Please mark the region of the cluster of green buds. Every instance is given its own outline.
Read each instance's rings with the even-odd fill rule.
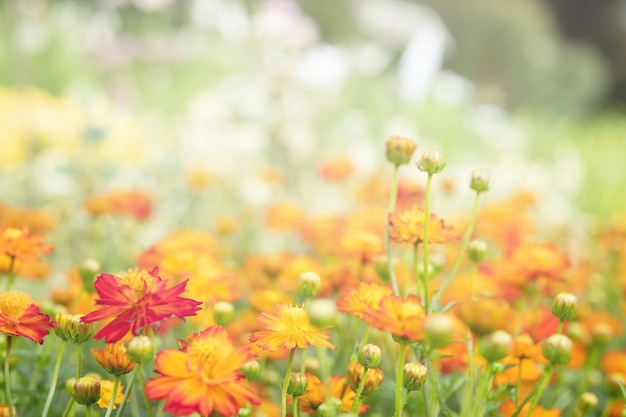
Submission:
[[[403,384],[404,388],[410,391],[415,391],[420,390],[426,381],[428,375],[428,371],[427,367],[420,363],[416,362],[409,362],[404,365],[403,370]]]
[[[57,326],[54,330],[57,335],[64,341],[70,341],[75,344],[82,344],[92,339],[95,333],[95,327],[94,323],[85,323],[81,321],[83,314],[57,313],[55,319]]]
[[[342,409],[343,405],[342,401],[338,398],[334,397],[328,397],[317,409],[317,417],[336,417]]]
[[[498,330],[490,334],[483,336],[480,347],[480,354],[489,362],[496,362],[506,357],[511,353],[513,346],[513,337],[508,333],[502,330]]]
[[[413,154],[417,148],[415,142],[407,138],[399,136],[391,136],[387,138],[385,145],[387,160],[395,166],[398,167],[409,163]]]

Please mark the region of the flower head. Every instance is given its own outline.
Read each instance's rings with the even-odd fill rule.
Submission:
[[[414,244],[418,242],[423,242],[424,224],[425,214],[423,210],[413,206],[413,209],[391,213],[389,217],[390,234],[390,238],[397,243],[407,243]],[[428,234],[429,243],[444,243],[459,240],[459,236],[455,234],[452,227],[446,225],[442,219],[439,219],[432,213],[429,220],[429,236]]]
[[[361,282],[358,286],[349,288],[343,290],[337,302],[337,307],[339,311],[353,314],[358,318],[363,319],[365,315],[365,310],[369,308],[378,308],[382,298],[393,293],[391,286],[384,286],[374,283],[369,283]]]
[[[158,268],[149,271],[141,269],[130,269],[122,279],[109,274],[102,274],[97,277],[94,285],[99,296],[95,303],[103,307],[88,314],[81,319],[86,323],[114,318],[95,335],[96,339],[104,338],[106,343],[113,343],[121,339],[130,331],[136,336],[143,327],[150,326],[157,328],[166,319],[174,317],[182,318],[194,315],[200,308],[200,302],[179,296],[185,291],[186,280],[166,290],[167,280],[161,279],[158,275]]]
[[[333,349],[335,347],[328,340],[330,337],[330,333],[324,329],[320,329],[311,324],[308,314],[302,307],[295,306],[288,304],[278,304],[275,308],[275,313],[262,313],[257,316],[257,322],[265,327],[264,329],[256,332],[250,337],[250,342],[256,343],[261,349],[271,351],[276,351],[282,348],[292,349],[295,348],[306,349],[309,345],[325,347]]]
[[[400,297],[392,295],[381,298],[379,308],[366,310],[364,320],[374,328],[390,333],[395,336],[408,340],[419,342],[425,338],[424,327],[424,322],[426,313],[418,297],[414,295],[410,295],[406,300]]]
[[[104,409],[108,408],[113,392],[114,382],[110,380],[100,380],[100,397],[96,404],[100,408]],[[124,386],[120,382],[113,405],[113,409],[117,409],[117,405],[121,404],[123,400],[124,394],[123,390]]]
[[[39,234],[32,234],[25,229],[7,228],[0,234],[0,254],[3,254],[22,262],[40,262],[39,255],[51,253],[53,246],[43,244],[44,236]]]
[[[48,329],[57,327],[56,323],[52,322],[47,314],[42,313],[39,307],[33,303],[32,299],[25,293],[18,291],[9,291],[0,295],[0,333],[10,336],[24,336],[38,343],[42,344],[45,336],[48,334]]]
[[[315,414],[316,410],[329,398],[333,397],[338,398],[341,402],[341,411],[348,412],[353,404],[356,395],[347,382],[347,377],[334,376],[329,379],[327,387],[317,376],[311,374],[307,374],[308,386],[307,391],[303,396],[299,397],[299,404],[302,411],[311,414]],[[363,404],[358,412],[364,412],[367,406]]]
[[[106,345],[105,349],[99,349],[97,350],[91,349],[92,354],[96,357],[97,362],[109,373],[116,376],[121,376],[133,370],[135,365],[128,356],[127,350],[121,341],[115,343]]]
[[[239,369],[247,362],[254,359],[250,346],[235,349],[225,330],[219,326],[211,326],[202,332],[189,335],[187,341],[181,342],[181,350],[165,349],[157,354],[155,365],[159,376],[148,381],[146,385],[146,393],[151,400],[166,400],[164,411],[177,415],[188,415],[195,412],[208,416],[214,411],[221,415],[228,416],[236,415],[239,409],[246,401],[257,405],[261,401],[246,385],[245,378]]]

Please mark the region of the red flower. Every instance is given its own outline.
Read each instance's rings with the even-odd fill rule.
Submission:
[[[167,280],[161,279],[158,275],[158,268],[149,271],[142,269],[130,269],[123,278],[108,274],[102,274],[97,277],[94,286],[100,298],[96,300],[96,304],[104,306],[100,309],[92,312],[83,317],[82,321],[88,323],[106,319],[114,318],[95,335],[97,339],[105,337],[105,343],[113,343],[121,339],[131,330],[133,334],[138,335],[141,329],[147,326],[151,326],[156,329],[166,319],[174,317],[182,318],[194,315],[200,308],[201,302],[179,296],[186,291],[187,280],[166,290]]]
[[[10,336],[24,336],[38,343],[42,344],[46,335],[48,334],[48,329],[56,327],[56,323],[50,321],[50,317],[40,311],[39,307],[33,303],[31,298],[27,294],[17,291],[8,291],[0,296],[0,333]]]

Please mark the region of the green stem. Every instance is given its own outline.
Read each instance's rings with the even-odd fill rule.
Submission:
[[[292,348],[290,351],[289,357],[287,365],[287,368],[281,391],[281,416],[286,417],[287,413],[287,408],[286,404],[287,392],[290,380],[291,373],[292,371],[293,361],[296,349]]]
[[[149,399],[146,392],[146,384],[145,377],[143,371],[143,363],[140,363],[136,366],[140,369],[138,371],[140,380],[142,387],[142,394],[145,404],[149,417],[153,417],[153,410]]]
[[[363,371],[359,385],[356,392],[355,398],[351,407],[350,412],[352,414],[357,414],[361,404],[361,397],[365,386],[367,375],[369,369],[364,366]]]
[[[476,262],[472,262],[469,285],[469,296],[473,295],[475,278],[477,274],[477,264]]]
[[[467,337],[468,364],[469,374],[465,384],[465,390],[464,388],[462,407],[461,413],[461,417],[466,417],[471,408],[470,404],[473,404],[472,398],[473,396],[475,377],[475,371],[474,348],[472,335],[469,329],[467,329],[466,337]]]
[[[557,334],[562,334],[563,327],[564,323],[564,320],[560,319],[557,328]]]
[[[515,411],[511,417],[518,417],[521,412],[523,408],[529,400],[533,399],[535,406],[538,402],[542,392],[547,386],[547,381],[548,383],[551,375],[552,375],[553,367],[550,363],[545,367],[539,382],[535,386],[531,392],[517,407]],[[531,405],[528,415],[530,414],[535,407]]]
[[[398,285],[396,280],[394,267],[391,255],[391,246],[389,228],[389,218],[394,211],[397,197],[398,177],[399,166],[394,165],[391,193],[389,202],[387,219],[385,227],[385,232],[386,252],[389,275],[393,291],[396,296],[400,296]]]
[[[554,370],[553,366],[547,364],[548,372],[544,372],[544,377],[538,385],[539,388],[536,394],[532,400],[530,407],[526,416],[530,417],[534,409],[537,405],[543,393],[549,384],[550,378]]]
[[[430,215],[430,193],[432,180],[432,176],[429,172],[426,187],[425,201],[424,218],[423,243],[423,271],[422,276],[424,291],[424,304],[427,315],[429,312],[429,297],[428,282],[429,278],[428,274],[429,268],[428,269],[429,250],[428,246]]]
[[[105,417],[110,417],[111,414],[115,404],[115,401],[120,382],[120,376],[116,376],[115,378],[112,392],[112,396],[110,401],[106,412]]]
[[[81,374],[82,362],[82,348],[83,344],[78,344],[77,347],[77,362],[76,377],[77,379],[80,378]]]
[[[292,417],[298,417],[298,397],[296,396],[292,396],[292,401],[293,405],[292,412]]]
[[[449,273],[446,277],[442,284],[440,288],[433,298],[433,304],[437,305],[440,297],[443,292],[452,279],[454,278],[460,265],[461,259],[466,250],[473,231],[473,228],[476,221],[478,204],[479,200],[480,193],[477,191],[475,198],[470,219],[470,222],[467,229],[462,242],[461,248],[458,253],[452,268]]]
[[[139,367],[140,366],[136,366],[130,375],[130,381],[127,388],[122,401],[121,405],[116,414],[116,417],[121,417],[128,401],[128,399],[132,391],[136,377],[137,371]]]
[[[91,417],[92,413],[91,415],[91,407],[92,409],[91,405],[87,405],[85,406],[86,412],[86,417]]]
[[[71,395],[70,398],[70,400],[67,405],[63,413],[63,417],[68,417],[70,414],[75,404],[75,399],[73,395]]]
[[[524,358],[522,356],[519,361],[518,370],[517,381],[515,393],[515,406],[519,403],[521,391],[522,373],[522,366]]]
[[[15,256],[11,256],[10,258],[10,262],[8,272],[7,282],[7,286],[6,291],[12,290],[11,289],[14,284],[15,280],[14,265],[15,267]]]
[[[479,416],[483,416],[487,399],[488,392],[492,382],[493,374],[493,363],[488,361],[485,371],[481,376],[478,384],[476,396],[474,399],[474,405],[472,415]]]
[[[10,363],[10,357],[11,351],[12,337],[7,335],[6,340],[6,351],[4,361],[4,370],[5,392],[5,399],[9,412],[9,417],[14,417],[13,405],[11,397]]]
[[[401,417],[403,406],[402,400],[403,384],[403,370],[405,359],[405,343],[401,342],[400,345],[400,350],[396,368],[396,379],[395,412],[394,417]]]
[[[413,277],[415,281],[416,285],[416,294],[420,295],[423,294],[424,289],[421,282],[418,269],[418,254],[419,240],[415,242],[413,249],[413,256],[412,265]]]
[[[61,344],[53,372],[53,374],[50,389],[46,401],[42,415],[42,417],[47,417],[51,404],[55,391],[59,375],[62,360],[65,347],[66,347],[67,341],[63,340]]]

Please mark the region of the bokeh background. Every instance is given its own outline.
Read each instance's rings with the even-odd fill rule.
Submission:
[[[626,208],[626,170],[622,169],[626,148],[626,1],[541,0],[435,0],[299,0],[4,0],[1,5],[0,66],[0,184],[2,204],[36,208],[49,207],[57,221],[75,225],[60,230],[71,240],[72,229],[88,222],[83,206],[84,197],[112,188],[149,190],[156,201],[156,222],[141,234],[144,247],[176,227],[204,227],[223,214],[251,218],[274,201],[291,200],[318,214],[350,210],[344,184],[363,184],[385,169],[384,138],[394,133],[414,138],[421,151],[439,149],[448,163],[440,188],[465,189],[469,172],[477,167],[491,172],[493,201],[524,190],[534,193],[538,218],[564,225],[585,224],[592,217],[610,218]],[[83,255],[81,242],[75,242],[57,256],[77,263]],[[469,190],[456,196],[468,203]],[[189,189],[210,189],[204,194]]]

